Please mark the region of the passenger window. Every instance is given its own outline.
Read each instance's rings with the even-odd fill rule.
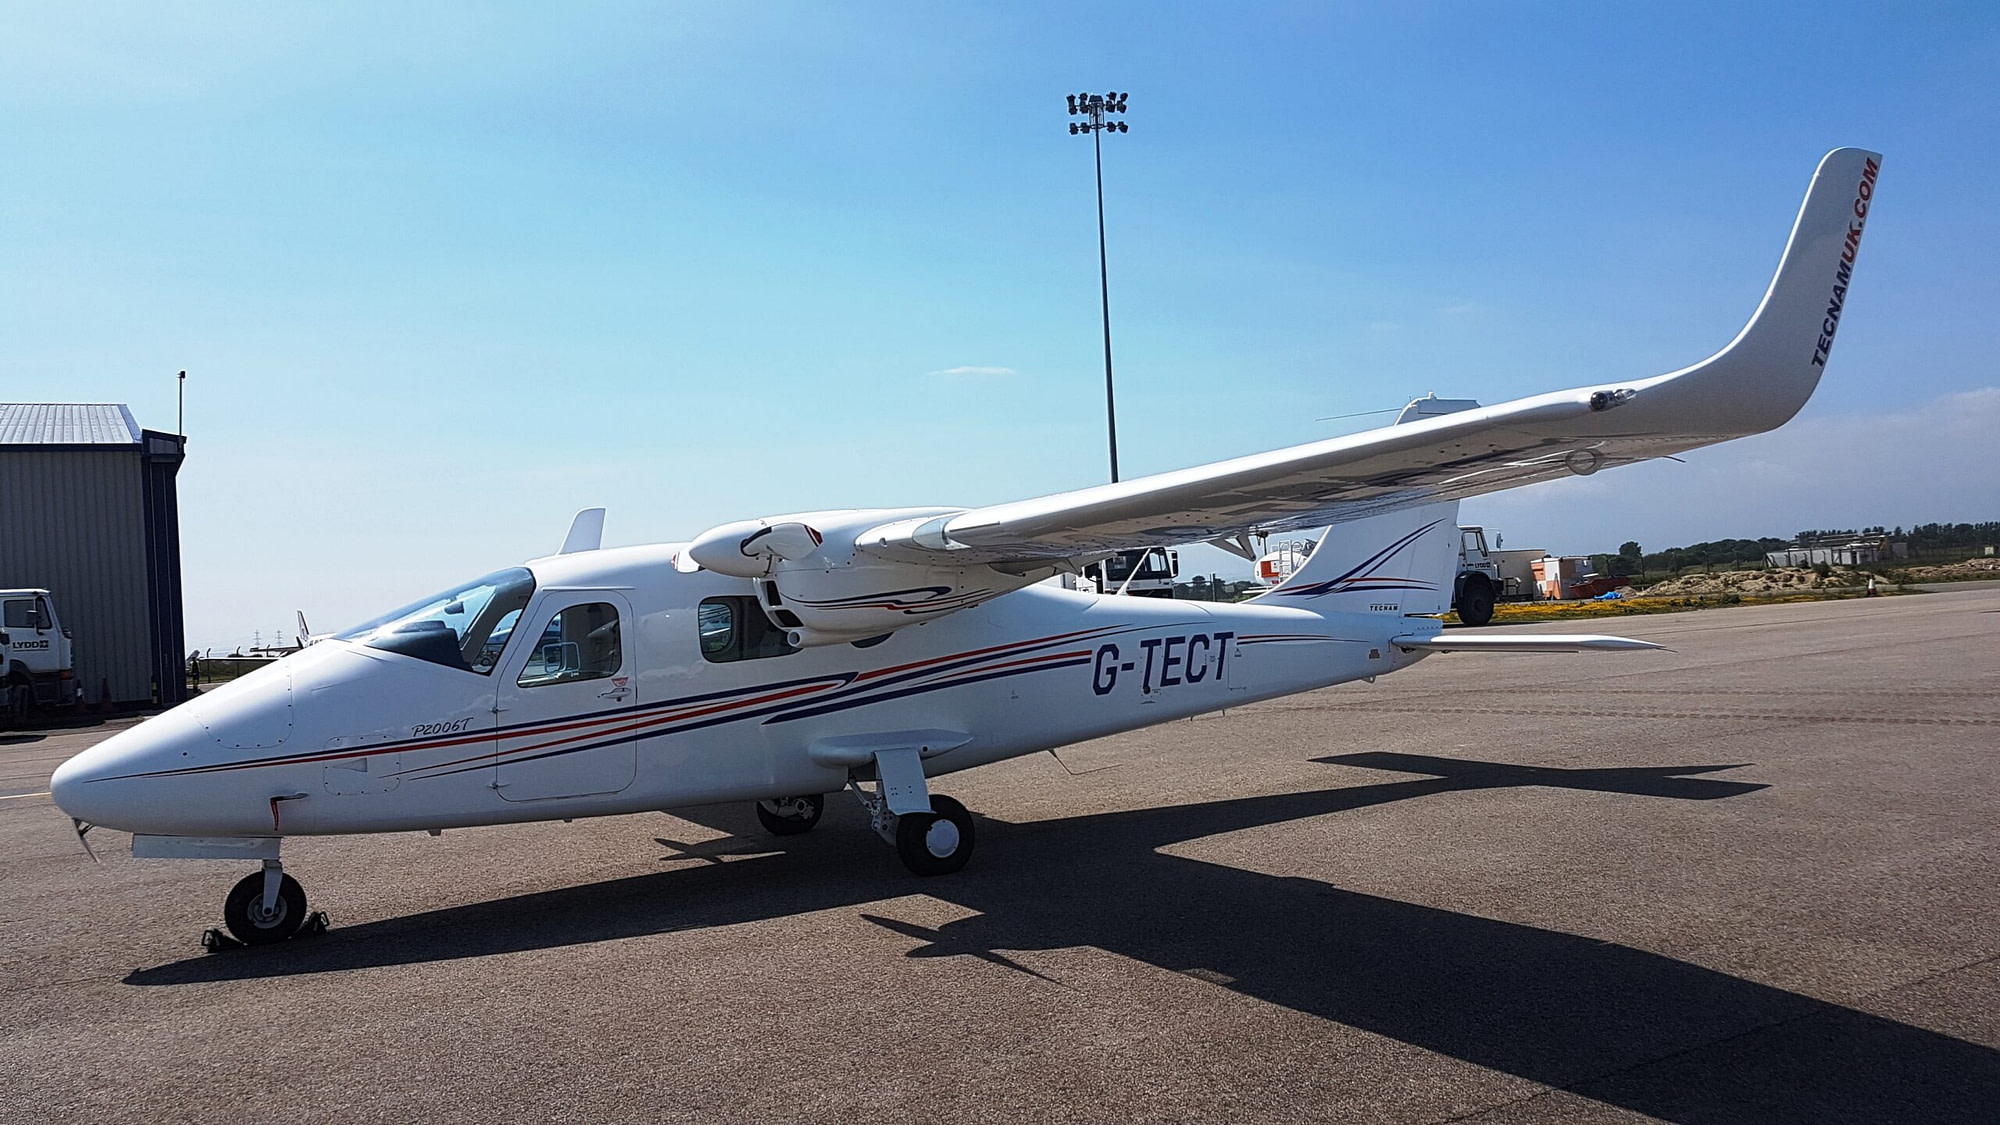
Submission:
[[[752,596],[706,598],[698,607],[697,628],[701,653],[709,662],[728,662],[788,655],[798,650],[790,644],[786,632],[772,626]]]
[[[608,603],[591,603],[567,607],[555,614],[542,629],[527,663],[517,681],[518,686],[531,687],[604,678],[617,674],[622,665],[622,651],[617,610]]]
[[[34,601],[27,599],[12,599],[6,601],[4,607],[4,627],[11,629],[34,629]]]

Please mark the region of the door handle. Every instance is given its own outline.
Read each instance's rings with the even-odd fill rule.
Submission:
[[[616,688],[609,691],[599,693],[599,698],[609,698],[622,701],[629,693],[630,689],[626,688]]]

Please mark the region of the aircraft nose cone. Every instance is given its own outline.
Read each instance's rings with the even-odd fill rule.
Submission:
[[[88,783],[95,778],[95,772],[90,761],[91,751],[86,751],[67,760],[57,767],[49,782],[50,793],[57,806],[68,815],[87,820],[83,813],[85,802],[84,792]]]
[[[178,766],[184,760],[190,735],[206,736],[199,726],[177,712],[170,712],[118,733],[62,763],[50,778],[49,788],[53,801],[67,815],[89,823],[126,831],[151,812],[159,813],[157,795],[143,775]]]
[[[55,803],[65,814],[88,823],[115,826],[120,795],[115,792],[120,786],[112,768],[117,756],[106,751],[113,749],[110,743],[122,735],[76,755],[59,765],[50,779],[49,790]]]

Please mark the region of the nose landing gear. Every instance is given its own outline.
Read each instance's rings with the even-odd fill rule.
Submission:
[[[225,860],[262,860],[262,870],[240,880],[225,897],[224,910],[226,930],[210,928],[202,934],[202,944],[211,951],[248,945],[264,945],[325,931],[329,922],[325,913],[308,911],[306,897],[298,881],[283,872],[280,860],[281,837],[184,837],[140,833],[132,837],[132,855],[138,859]],[[89,827],[79,825],[80,833]]]
[[[265,871],[246,876],[234,886],[225,899],[224,920],[231,934],[246,945],[269,944],[292,937],[305,922],[307,902],[302,887],[293,877],[268,866]],[[273,875],[277,883],[273,893],[267,893],[267,885],[273,881]]]
[[[279,861],[266,858],[263,871],[246,876],[231,889],[224,902],[224,918],[229,937],[214,929],[205,931],[203,945],[212,950],[238,945],[249,946],[271,944],[298,936],[325,932],[328,920],[324,912],[308,912],[306,895],[297,880],[282,871]]]

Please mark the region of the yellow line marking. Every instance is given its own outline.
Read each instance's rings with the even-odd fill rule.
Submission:
[[[5,796],[0,796],[0,800],[20,799],[34,797],[42,797],[51,795],[47,790],[42,792],[20,794]]]

